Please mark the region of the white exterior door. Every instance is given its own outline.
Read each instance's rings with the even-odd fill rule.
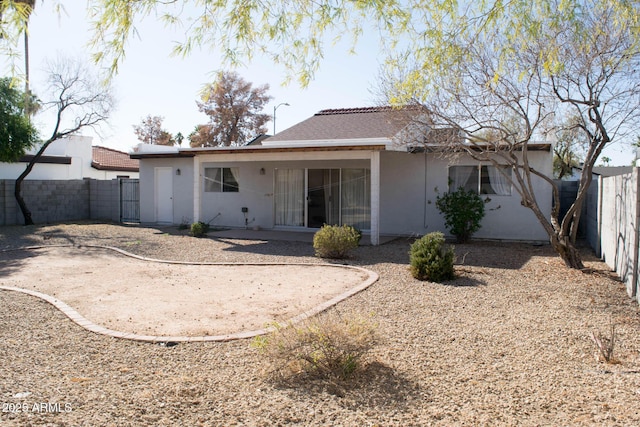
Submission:
[[[161,223],[173,223],[173,168],[169,167],[157,167],[155,170],[155,200],[156,222]]]

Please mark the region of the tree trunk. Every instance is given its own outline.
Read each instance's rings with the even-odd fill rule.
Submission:
[[[564,262],[567,267],[580,270],[584,269],[584,265],[581,258],[578,250],[575,245],[568,236],[563,237],[557,236],[553,236],[551,240],[551,245]]]
[[[24,178],[25,177],[21,176],[15,181],[14,195],[18,204],[23,215],[24,221],[24,225],[34,225],[31,212],[28,208],[24,200],[21,195],[21,185]]]
[[[23,172],[16,180],[14,190],[14,195],[24,217],[24,225],[33,225],[34,223],[32,218],[32,214],[21,195],[21,185],[23,181],[29,174],[32,170],[34,166],[42,156],[47,147],[54,141],[60,137],[55,132],[53,137],[45,142],[29,162]]]

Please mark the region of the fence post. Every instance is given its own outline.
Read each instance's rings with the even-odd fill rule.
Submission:
[[[639,262],[640,240],[640,199],[639,195],[640,187],[640,181],[639,176],[640,168],[635,167],[632,174],[635,199],[634,214],[634,232],[633,251],[632,296],[635,296],[637,301],[640,302],[640,297],[638,294],[639,267],[638,262]]]
[[[598,174],[597,203],[597,219],[597,256],[602,260],[602,223],[603,195],[603,176]]]

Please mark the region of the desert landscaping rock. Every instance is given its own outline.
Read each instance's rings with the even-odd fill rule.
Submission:
[[[367,364],[350,383],[331,383],[312,378],[286,385],[272,383],[265,374],[267,364],[247,340],[224,342],[190,342],[169,346],[104,337],[81,328],[49,304],[35,297],[0,290],[0,426],[147,426],[294,425],[335,426],[566,425],[621,426],[640,425],[640,313],[637,302],[627,296],[623,286],[587,248],[582,251],[591,273],[568,270],[547,246],[507,243],[474,243],[457,246],[456,280],[442,284],[415,281],[408,272],[409,239],[398,239],[380,247],[359,247],[346,263],[375,271],[380,278],[373,286],[335,305],[340,314],[361,313],[375,316],[381,341],[369,357]],[[0,228],[0,249],[62,244],[114,246],[144,257],[194,262],[295,263],[321,264],[309,243],[204,238],[191,238],[176,229],[89,223]],[[612,321],[616,326],[615,365],[598,361],[591,333],[606,334]],[[0,271],[0,284],[4,284],[10,271],[21,266],[5,264]]]

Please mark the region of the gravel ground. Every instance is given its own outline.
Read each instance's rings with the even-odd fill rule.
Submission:
[[[378,247],[360,247],[348,262],[378,272],[380,281],[336,307],[344,316],[351,312],[375,314],[381,341],[370,356],[368,364],[349,383],[307,379],[288,385],[274,383],[265,376],[266,363],[247,340],[222,343],[192,343],[166,347],[105,337],[85,331],[48,304],[20,293],[0,291],[0,426],[50,425],[55,426],[152,426],[313,425],[341,426],[512,425],[640,425],[640,312],[637,303],[627,297],[622,284],[586,248],[583,254],[591,274],[568,270],[549,248],[524,244],[478,243],[456,246],[458,279],[442,284],[415,281],[408,272],[408,240],[400,239]],[[188,238],[174,227],[165,229],[82,223],[32,227],[0,227],[0,248],[62,243],[111,245],[154,258],[193,261],[221,261],[318,262],[309,243]],[[612,322],[616,328],[615,364],[596,361],[592,332],[607,332]]]

